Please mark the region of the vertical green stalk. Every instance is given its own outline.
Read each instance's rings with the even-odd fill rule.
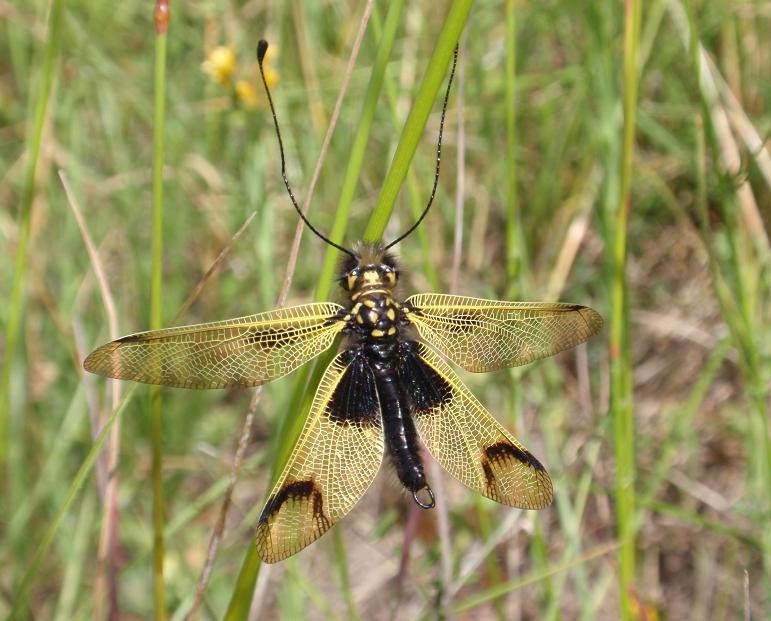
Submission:
[[[248,548],[237,577],[226,613],[222,619],[225,621],[247,620],[257,578],[261,564],[261,560],[257,552],[256,545],[252,544]]]
[[[621,618],[627,620],[633,618],[630,591],[634,583],[635,563],[634,509],[635,505],[635,464],[631,366],[629,354],[628,315],[628,302],[626,296],[627,231],[629,212],[631,208],[630,195],[635,134],[635,123],[638,84],[637,55],[641,18],[641,0],[625,0],[624,52],[623,139],[620,172],[620,186],[614,232],[610,354],[611,370],[611,411],[613,419],[616,468],[616,492],[619,550]]]
[[[154,12],[156,35],[154,89],[153,158],[153,217],[150,322],[151,329],[162,328],[163,213],[163,188],[165,98],[167,29],[170,18],[168,0],[157,0]],[[162,620],[166,619],[164,576],[164,512],[165,514],[162,468],[162,396],[160,387],[153,386],[150,391],[152,460],[153,528],[153,586],[155,619]]]
[[[27,253],[31,231],[32,209],[35,192],[35,181],[41,146],[47,107],[54,75],[54,67],[61,36],[61,19],[63,2],[59,0],[52,0],[49,19],[47,40],[41,73],[39,77],[40,81],[35,107],[34,118],[27,144],[28,159],[25,173],[20,217],[19,236],[16,254],[8,317],[5,333],[5,349],[0,382],[0,473],[5,471],[8,443],[8,426],[11,408],[10,384],[14,359],[22,318],[22,308],[24,301],[24,282]]]
[[[363,238],[368,241],[380,241],[422,134],[440,87],[445,77],[455,47],[463,30],[471,8],[472,0],[454,0],[438,38],[424,77],[409,115],[406,121],[374,211],[365,230]]]
[[[517,295],[521,249],[519,244],[520,234],[520,216],[516,193],[516,143],[517,139],[516,130],[516,11],[515,0],[507,0],[506,7],[506,74],[505,89],[506,117],[506,244],[507,256],[507,275],[509,283],[509,290],[515,299]]]
[[[505,175],[506,195],[505,230],[505,242],[507,284],[504,291],[505,298],[516,299],[521,295],[520,278],[520,258],[522,250],[519,244],[520,234],[520,224],[519,207],[517,200],[516,129],[517,112],[516,105],[516,0],[506,0],[506,46],[505,87],[506,155]],[[517,422],[520,398],[515,373],[509,373],[507,377],[511,397],[504,400],[506,418],[513,423]],[[481,504],[481,500],[477,498],[477,515],[480,522],[480,529],[484,537],[488,537],[491,531],[488,518]],[[487,567],[494,585],[502,582],[496,559],[491,555],[487,560]],[[495,601],[496,611],[500,619],[504,601],[500,599]]]

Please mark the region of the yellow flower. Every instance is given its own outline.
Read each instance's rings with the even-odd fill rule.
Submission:
[[[209,54],[207,59],[202,64],[202,69],[206,73],[216,82],[224,86],[229,84],[236,69],[236,59],[235,52],[232,47],[218,46]]]
[[[245,80],[241,79],[235,83],[235,92],[239,100],[244,107],[251,109],[257,107],[259,100],[257,90],[253,84]]]

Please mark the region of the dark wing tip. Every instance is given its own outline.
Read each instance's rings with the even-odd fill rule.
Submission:
[[[492,490],[487,495],[497,501],[507,505],[530,510],[536,510],[546,508],[553,502],[553,485],[550,477],[545,468],[535,456],[523,447],[505,438],[485,448],[482,463],[483,472],[487,481],[488,490]],[[496,480],[501,475],[511,475],[513,465],[518,463],[526,467],[533,473],[538,483],[535,491],[530,493],[521,493],[507,494],[500,489]]]

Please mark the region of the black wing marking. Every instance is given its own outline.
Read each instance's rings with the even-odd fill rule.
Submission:
[[[413,401],[416,428],[423,442],[436,461],[453,476],[469,487],[502,504],[527,509],[541,509],[551,504],[553,491],[550,477],[540,462],[490,415],[442,358],[423,343],[411,342],[403,344],[399,374]]]
[[[371,484],[381,464],[384,448],[381,414],[373,377],[364,357],[344,350],[330,364],[320,382],[305,426],[282,474],[271,493],[256,528],[256,544],[261,558],[269,563],[283,560],[313,542],[347,514]]]

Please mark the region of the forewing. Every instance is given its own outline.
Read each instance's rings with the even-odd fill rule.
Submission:
[[[109,377],[146,383],[189,388],[222,388],[234,386],[257,386],[285,375],[330,347],[336,334],[344,328],[344,321],[336,319],[343,307],[330,303],[314,303],[285,308],[230,320],[144,332],[124,337],[99,347],[86,358],[84,366],[88,371]]]
[[[542,509],[551,503],[553,490],[549,475],[539,461],[496,421],[478,401],[444,360],[424,343],[414,343],[404,354],[400,363],[400,376],[410,395],[415,409],[414,416],[415,425],[424,444],[436,461],[454,477],[469,487],[502,504],[527,509]]]
[[[419,294],[410,297],[406,302],[415,308],[407,313],[407,318],[416,326],[420,336],[457,364],[469,371],[484,372],[507,367],[522,365],[573,347],[585,341],[600,330],[604,322],[597,312],[587,307],[570,304],[507,302],[441,294]]]
[[[384,446],[381,415],[373,375],[363,358],[345,350],[337,356],[325,371],[316,393],[308,419],[282,474],[272,491],[256,527],[256,545],[261,558],[269,563],[283,560],[313,542],[347,514],[371,484],[381,464]]]

